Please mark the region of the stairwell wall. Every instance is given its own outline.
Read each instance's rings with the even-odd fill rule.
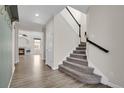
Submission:
[[[19,26],[19,23],[15,21],[15,22],[12,23],[12,40],[13,44],[12,42],[13,46],[11,47],[13,47],[12,52],[13,50],[12,56],[13,54],[13,65],[18,63],[19,61],[18,48],[18,32],[19,28],[18,30]]]
[[[51,19],[46,26],[46,63],[52,67],[53,69],[57,69],[58,67],[58,65],[62,64],[63,60],[65,60],[68,55],[69,57],[69,54],[73,52],[73,50],[77,47],[80,42],[79,35],[79,28],[78,26],[70,15],[66,9],[65,9]],[[52,51],[49,53],[48,49]],[[72,12],[76,14],[77,12],[75,13],[74,11]],[[79,18],[80,20],[80,15],[78,16]],[[52,58],[53,56],[53,60]]]
[[[81,40],[82,42],[86,42],[85,36],[84,35],[85,35],[85,32],[87,31],[87,15],[85,13],[81,12],[71,7],[68,7],[78,22],[79,23],[81,24]],[[72,21],[75,21],[71,19],[70,21],[69,18],[71,18],[71,17],[69,17],[70,16],[70,14],[68,14],[67,10],[65,10],[63,13],[66,13],[66,14],[63,14],[63,16],[65,16],[64,18],[66,19],[66,21],[68,21],[68,23],[70,23],[70,26],[72,26],[73,29],[74,27],[77,29],[74,29],[74,31],[77,31],[78,34],[79,34],[79,27],[74,26],[74,24],[77,25],[76,22],[71,22]],[[67,15],[67,17],[65,15]],[[68,15],[67,15],[68,14]],[[73,27],[74,26],[74,27]]]
[[[88,43],[87,47],[88,61],[92,62],[93,65],[98,68],[100,72],[106,76],[108,80],[107,82],[109,86],[115,87],[119,86],[124,87],[124,75],[123,71],[124,67],[123,68],[124,64],[124,44],[123,39],[124,41],[124,11],[124,6],[118,6],[114,5],[116,6],[92,6],[89,8],[88,15],[88,28],[87,26],[88,30],[87,31],[89,39],[101,46],[110,51],[109,53],[105,53],[99,49]]]
[[[62,64],[63,60],[67,59],[65,58],[68,57],[70,53],[72,53],[75,48],[77,47],[80,42],[79,36],[78,35],[74,30],[64,18],[61,13],[59,14],[56,16],[55,15],[54,22],[54,68],[58,68],[58,65]],[[78,27],[77,25],[73,25],[73,27],[78,28]]]
[[[1,87],[5,88],[5,87],[7,88],[9,84],[11,78],[12,72],[12,33],[11,22],[7,12],[5,11],[5,7],[2,5],[0,5],[0,88],[3,88]]]
[[[67,58],[65,57],[68,57],[78,45],[80,43],[79,32],[79,27],[72,17],[66,9],[63,9],[60,13],[55,16],[47,23],[46,28],[46,33],[45,31],[46,35],[46,64],[47,64],[53,68],[53,69],[57,69],[59,67],[57,66],[63,63],[61,62]],[[82,13],[79,11],[70,7],[68,7],[74,16],[77,20],[82,26],[81,31],[82,31],[81,33],[82,37],[81,39],[84,43],[85,41],[84,34],[86,30],[86,14]],[[52,58],[53,56],[53,60]]]
[[[54,68],[54,18],[53,18],[47,23],[46,27],[45,36],[46,40],[45,38],[45,44],[46,44],[45,48],[46,54],[45,52],[46,57],[45,55],[46,63],[46,64],[53,68]]]

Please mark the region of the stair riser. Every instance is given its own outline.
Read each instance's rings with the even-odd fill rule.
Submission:
[[[86,46],[80,46],[78,47],[76,48],[85,48],[86,50]]]
[[[77,45],[80,47],[86,47],[86,45]]]
[[[69,75],[74,78],[85,84],[96,84],[100,83],[101,79],[99,78],[98,78],[94,80],[93,79],[91,80],[84,79],[86,78],[84,77],[85,78],[77,76],[76,74],[69,71],[60,67],[59,70],[67,74],[68,75]]]
[[[77,79],[78,80],[76,75],[68,71],[67,70],[60,67],[59,70],[59,71],[63,72],[68,75],[72,77],[73,78]],[[84,83],[84,82],[83,81],[83,83]]]
[[[78,48],[75,49],[77,50],[86,50],[86,48],[82,48],[78,47]]]
[[[69,75],[74,78],[85,84],[96,84],[100,83],[101,79],[101,76],[94,74],[93,71],[95,69],[88,67],[88,65],[86,53],[86,44],[85,42],[81,42],[81,44],[77,45],[79,46],[75,48],[77,49],[73,51],[74,52],[70,54],[70,57],[67,57],[67,61],[63,61],[63,64],[61,65],[59,65],[59,70],[67,74],[68,75]]]
[[[87,59],[87,56],[83,56],[75,55],[70,54],[70,58],[71,57],[82,59]]]
[[[86,51],[73,51],[73,53],[80,54],[86,54]]]
[[[84,62],[79,60],[73,59],[67,57],[67,61],[68,61],[82,65],[88,66],[88,62]]]
[[[69,64],[65,62],[63,62],[63,66],[64,65],[75,70],[83,73],[92,74],[93,73],[93,69],[83,68],[84,67],[80,68],[71,64]]]
[[[86,45],[86,42],[82,42],[84,43],[80,43],[79,45]]]

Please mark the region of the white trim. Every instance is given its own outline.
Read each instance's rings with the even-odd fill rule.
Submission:
[[[57,67],[52,67],[52,70],[57,70],[58,69],[58,65]]]
[[[89,67],[95,68],[94,69],[94,74],[100,75],[101,77],[101,83],[105,84],[106,85],[110,86],[114,88],[122,88],[122,87],[111,82],[109,80],[97,67],[93,64],[89,58],[88,59],[88,63]]]
[[[44,64],[48,65],[52,70],[57,70],[58,69],[58,65],[57,67],[51,66],[47,63]]]
[[[124,88],[120,86],[110,82],[107,83],[109,84],[106,84],[114,88]]]
[[[14,76],[15,67],[14,67],[11,75],[10,82],[9,80],[8,88],[10,88],[10,85],[12,80],[13,74]]]
[[[16,60],[14,64],[18,64],[19,63],[19,59],[17,62]]]

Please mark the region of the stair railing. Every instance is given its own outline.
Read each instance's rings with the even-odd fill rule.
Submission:
[[[69,9],[70,8],[66,7],[67,10],[72,17],[79,27],[79,33],[80,43],[81,41],[81,25],[76,19],[72,13]]]
[[[75,21],[79,27],[79,33],[80,43],[81,41],[81,25],[76,19],[72,13],[69,9],[70,8],[66,7],[67,10]],[[106,53],[107,53],[109,52],[110,51],[100,46],[92,41],[87,38],[89,37],[86,37],[87,43],[88,42],[98,48]],[[85,35],[86,36],[86,32]]]
[[[109,52],[110,51],[102,47],[94,42],[88,39],[90,38],[87,37],[87,33],[85,32],[86,41],[91,44],[98,48],[99,49],[105,52],[106,53],[107,53]]]

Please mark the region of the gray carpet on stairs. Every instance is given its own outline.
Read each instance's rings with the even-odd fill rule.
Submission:
[[[64,62],[63,60],[63,64],[59,66],[59,70],[62,72],[63,72],[68,75],[76,79],[80,82],[84,83],[86,85],[84,86],[83,87],[87,86],[85,87],[90,87],[100,85],[101,80],[101,76],[97,75],[93,73],[94,69],[94,68],[89,67],[88,64],[86,53],[86,44],[85,42],[81,42],[75,50],[74,49],[72,54],[71,52],[69,57],[67,57],[67,58]]]

